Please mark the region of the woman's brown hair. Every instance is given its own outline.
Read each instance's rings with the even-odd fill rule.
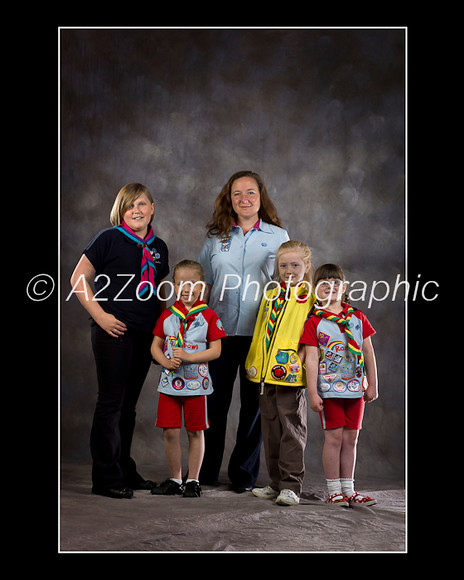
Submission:
[[[276,208],[270,198],[268,194],[262,179],[258,174],[251,171],[240,171],[231,176],[215,200],[213,216],[206,226],[208,236],[217,236],[222,239],[226,239],[230,237],[230,232],[234,224],[237,220],[237,216],[232,207],[231,196],[231,192],[232,184],[238,179],[245,177],[253,178],[257,183],[260,194],[260,208],[258,214],[260,219],[267,223],[282,227]]]

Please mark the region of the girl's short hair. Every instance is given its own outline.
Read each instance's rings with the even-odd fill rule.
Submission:
[[[319,281],[324,280],[334,279],[338,279],[343,282],[346,282],[346,278],[344,273],[341,267],[335,264],[329,263],[321,265],[317,268],[314,274],[313,281],[314,292],[315,292],[317,298],[316,288]],[[342,301],[346,303],[348,302],[348,295],[346,292],[345,295],[341,297]]]
[[[120,226],[123,220],[123,217],[126,212],[134,202],[140,195],[145,194],[151,204],[154,203],[150,192],[147,187],[139,183],[130,183],[121,188],[117,195],[110,213],[110,221],[113,226]],[[154,212],[152,218],[153,220]]]
[[[313,281],[315,287],[319,281],[328,279],[332,278],[342,280],[340,281],[345,282],[346,280],[344,273],[340,266],[334,264],[328,263],[320,266],[315,270]]]
[[[200,281],[204,281],[204,272],[203,268],[201,264],[193,260],[186,259],[181,261],[174,266],[172,277],[174,281],[175,274],[178,269],[185,268],[191,268],[197,271],[200,277]]]
[[[311,262],[312,254],[311,250],[307,244],[303,242],[294,240],[289,240],[281,244],[277,252],[275,261],[274,280],[280,280],[279,267],[279,258],[285,253],[298,250],[306,267],[309,263],[310,269],[304,274],[303,279],[309,283],[311,283],[312,275],[312,267]]]

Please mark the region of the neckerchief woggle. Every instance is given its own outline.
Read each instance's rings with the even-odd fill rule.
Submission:
[[[114,226],[118,230],[131,240],[135,242],[138,246],[142,248],[141,275],[141,279],[137,291],[137,295],[139,298],[149,291],[155,295],[156,295],[155,281],[156,269],[152,254],[148,247],[155,239],[155,235],[151,226],[149,226],[147,234],[143,239],[140,237],[130,228],[123,221],[121,226]]]
[[[354,311],[352,307],[342,302],[343,307],[347,306],[346,314],[346,318],[342,318],[342,317],[327,311],[315,307],[314,314],[320,317],[337,323],[348,336],[348,350],[358,357],[358,362],[362,369],[364,363],[363,354],[358,344],[354,339],[354,337],[350,329],[350,320]]]

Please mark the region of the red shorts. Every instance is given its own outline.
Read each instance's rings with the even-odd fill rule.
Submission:
[[[182,428],[182,409],[183,407],[185,426],[188,431],[199,431],[206,430],[209,426],[207,412],[207,406],[206,395],[188,396],[170,396],[160,392],[159,399],[156,426],[163,428]]]
[[[360,430],[362,427],[362,421],[364,409],[364,399],[362,397],[354,399],[332,398],[323,398],[323,409],[320,413],[321,423],[323,429],[332,429],[342,427],[349,429]]]

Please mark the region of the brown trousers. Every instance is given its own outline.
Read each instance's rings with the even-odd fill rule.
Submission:
[[[305,468],[304,461],[304,453],[307,435],[307,408],[306,389],[302,387],[291,387],[266,384],[263,393],[259,398],[261,417],[261,424],[266,463],[271,481],[270,486],[277,491],[285,489],[290,489],[299,496],[301,494]]]

